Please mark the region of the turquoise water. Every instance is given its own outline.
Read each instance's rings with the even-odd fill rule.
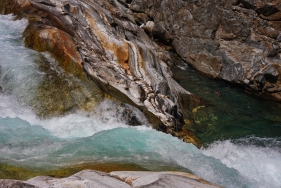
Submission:
[[[196,115],[198,125],[205,127],[204,122],[214,122],[212,130],[199,131],[192,127],[205,140],[206,148],[199,149],[172,136],[153,130],[140,112],[132,107],[128,106],[142,121],[143,125],[138,127],[129,127],[122,119],[123,106],[113,101],[103,100],[91,113],[78,108],[74,111],[56,116],[44,118],[39,117],[32,105],[40,102],[37,97],[38,88],[45,78],[47,73],[41,70],[37,62],[41,57],[50,58],[44,54],[40,54],[23,47],[21,35],[27,22],[23,20],[12,21],[13,16],[0,16],[0,74],[0,84],[1,88],[0,99],[0,164],[6,164],[25,168],[44,169],[54,169],[72,164],[86,163],[94,161],[130,163],[142,166],[148,170],[157,170],[162,165],[178,166],[204,178],[209,181],[227,187],[281,187],[281,161],[280,140],[278,135],[260,137],[254,134],[244,134],[249,137],[239,136],[238,129],[235,138],[225,135],[228,131],[223,127],[233,123],[226,121],[229,117],[225,113],[225,120],[221,120],[215,104],[213,108],[202,108],[207,112],[200,114],[200,108]],[[203,114],[209,114],[211,110],[217,118],[204,118]],[[217,132],[224,130],[223,137],[221,133],[214,134],[215,127],[218,127]],[[56,70],[61,74],[67,74],[60,70]],[[207,139],[210,134],[212,138]],[[223,141],[216,141],[223,138]],[[57,77],[61,79],[66,77]]]

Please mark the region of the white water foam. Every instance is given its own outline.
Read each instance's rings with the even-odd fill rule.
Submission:
[[[224,164],[230,168],[233,168],[239,171],[243,176],[255,181],[260,188],[281,188],[281,160],[280,139],[262,138],[256,138],[252,137],[233,141],[229,140],[223,141],[218,141],[212,144],[208,147],[203,149],[202,150],[205,155],[213,157],[220,160]],[[259,146],[256,144],[251,144],[250,140],[255,140],[255,143],[266,143],[267,146]]]
[[[31,100],[35,91],[34,90],[40,80],[40,75],[34,70],[37,70],[37,64],[34,62],[38,55],[35,51],[28,49],[24,47],[23,42],[22,33],[27,25],[28,21],[24,19],[13,21],[14,17],[11,15],[0,15],[0,92],[4,92],[16,96],[18,101],[25,102]],[[28,95],[25,94],[28,93]]]
[[[33,125],[41,126],[46,129],[55,136],[62,138],[68,138],[87,137],[101,131],[113,129],[119,127],[128,127],[122,118],[122,112],[124,109],[119,103],[109,100],[105,100],[96,107],[95,112],[91,112],[79,111],[73,114],[69,114],[64,116],[59,117],[55,117],[48,119],[41,119],[37,117],[33,111],[29,108],[20,104],[14,97],[0,94],[0,117],[3,118],[9,117],[10,118],[19,118],[28,122]],[[144,129],[150,126],[146,118],[136,109],[126,104],[126,108],[130,108],[132,112],[136,115],[138,119],[142,120],[144,126],[140,126],[139,130]]]
[[[0,117],[4,118],[8,117],[13,118],[19,118],[28,122],[32,125],[38,125],[48,130],[54,135],[61,138],[87,137],[104,130],[113,129],[119,127],[127,127],[127,126],[122,118],[122,114],[125,108],[130,109],[133,113],[144,124],[148,125],[147,121],[140,111],[128,105],[122,106],[116,102],[108,100],[101,102],[94,112],[86,112],[81,110],[77,112],[63,116],[50,118],[51,119],[39,119],[27,104],[34,100],[37,90],[37,86],[43,78],[45,73],[40,71],[35,61],[42,54],[48,59],[49,59],[52,66],[49,67],[58,71],[58,75],[64,72],[50,56],[45,53],[39,53],[24,47],[22,40],[22,33],[27,25],[27,20],[24,19],[15,21],[13,15],[0,15],[0,45],[6,47],[0,49]]]
[[[25,19],[18,20],[14,20],[15,16],[14,16],[10,14],[8,15],[0,15],[0,22],[1,26],[0,31],[1,34],[5,34],[6,35],[5,38],[7,38],[6,36],[12,40],[14,40],[15,35],[20,38],[22,37],[21,34],[23,30],[24,30],[28,23],[29,22]]]

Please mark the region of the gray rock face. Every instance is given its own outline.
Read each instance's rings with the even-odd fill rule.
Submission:
[[[57,60],[61,62],[64,68],[73,72],[78,75],[82,68],[87,72],[88,76],[94,80],[101,90],[120,100],[131,104],[142,110],[146,115],[155,128],[160,127],[164,131],[170,133],[180,132],[184,122],[183,119],[189,117],[187,112],[201,103],[200,98],[183,89],[179,84],[172,79],[172,75],[168,65],[170,60],[163,49],[152,41],[147,35],[143,28],[139,27],[135,20],[134,13],[128,7],[128,1],[107,0],[64,0],[60,1],[48,0],[10,0],[0,2],[0,8],[5,13],[14,13],[20,17],[24,17],[30,19],[30,24],[24,33],[27,46],[39,51],[49,51]],[[147,30],[152,30],[153,22],[151,22],[147,25]]]
[[[178,54],[187,62],[200,71],[213,77],[219,78],[234,83],[244,85],[256,93],[259,93],[266,97],[276,100],[281,101],[281,77],[280,73],[281,57],[281,4],[279,0],[270,0],[266,1],[258,0],[201,0],[197,1],[191,0],[182,1],[174,0],[133,0],[129,8],[133,11],[145,14],[154,19],[155,25],[153,32],[154,37],[165,43],[173,46]]]
[[[6,180],[0,180],[0,188],[7,188],[90,188],[132,188],[156,187],[179,188],[218,188],[220,187],[211,184],[197,176],[186,173],[178,172],[128,172],[124,171],[116,172],[112,172],[109,174],[103,172],[90,170],[85,170],[66,178],[59,179],[46,176],[40,176],[30,179],[26,181]]]

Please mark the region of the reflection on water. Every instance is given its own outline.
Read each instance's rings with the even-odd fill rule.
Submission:
[[[178,68],[174,70],[174,78],[187,90],[197,95],[210,102],[210,105],[193,111],[193,124],[185,127],[192,131],[201,138],[203,143],[210,143],[216,140],[235,139],[251,135],[261,137],[281,137],[281,104],[276,102],[264,100],[249,94],[241,88],[229,84],[222,81],[212,79],[200,74],[191,67],[188,67],[183,70]]]

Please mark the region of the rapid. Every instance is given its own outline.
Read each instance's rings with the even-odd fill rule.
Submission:
[[[108,99],[103,99],[97,88],[90,89],[70,74],[63,71],[49,54],[36,52],[23,46],[22,34],[27,24],[27,20],[15,20],[12,15],[0,15],[0,178],[7,177],[6,165],[32,169],[44,175],[45,170],[52,170],[77,164],[94,162],[127,163],[138,165],[147,170],[164,170],[165,168],[186,171],[197,175],[215,184],[226,187],[255,187],[266,188],[281,187],[281,137],[274,135],[256,136],[246,135],[241,138],[228,136],[206,141],[203,147],[199,149],[170,135],[153,130],[141,112],[129,105],[122,105],[115,101]],[[51,109],[53,93],[52,89],[56,89],[55,93],[60,93],[60,89],[53,87],[54,83],[66,83],[63,88],[66,93],[64,97],[56,97],[55,104],[64,101],[62,105],[71,106],[62,112]],[[124,108],[131,110],[142,122],[142,126],[132,127],[126,124],[123,118]],[[89,97],[89,101],[82,101],[85,96]],[[88,108],[78,105],[84,102]],[[68,92],[73,95],[67,100]],[[222,124],[227,124],[227,121],[222,121]],[[277,122],[276,127],[281,127]],[[208,136],[202,134],[203,138]],[[90,108],[94,110],[84,110]],[[56,112],[46,112],[47,110]]]

